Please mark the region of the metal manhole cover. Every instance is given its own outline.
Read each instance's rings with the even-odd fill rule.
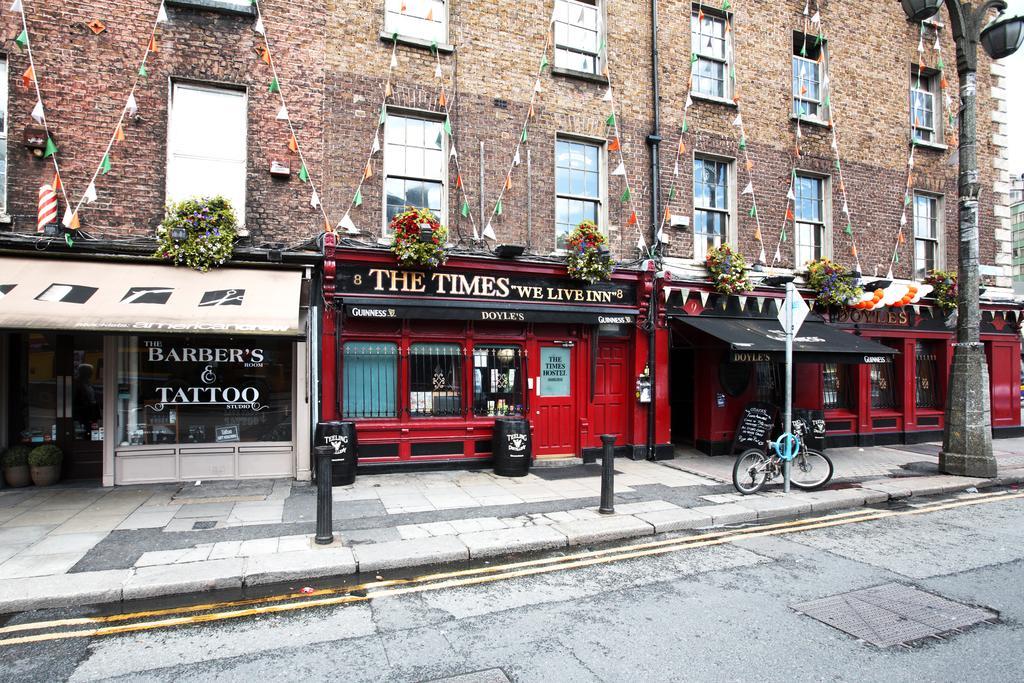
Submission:
[[[961,604],[907,585],[892,583],[793,605],[794,610],[879,647],[888,647],[948,633],[983,622],[991,622],[998,619],[998,613],[990,610]]]

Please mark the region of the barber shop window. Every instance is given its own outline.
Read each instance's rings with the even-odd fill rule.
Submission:
[[[384,418],[396,416],[397,391],[397,373],[398,353],[396,344],[385,342],[348,342],[343,346],[342,361],[342,413],[347,418]]]
[[[887,358],[886,362],[870,364],[871,404],[872,408],[890,409],[896,407],[895,375],[893,361]]]
[[[938,356],[936,346],[933,342],[917,341],[916,346],[916,405],[920,408],[936,408],[940,407],[937,389],[938,367]]]
[[[833,363],[826,363],[822,365],[823,381],[823,408],[828,409],[850,409],[853,404],[850,382],[853,375],[852,368],[848,365]]]
[[[521,415],[523,411],[523,373],[524,361],[521,347],[515,346],[488,345],[475,346],[473,353],[473,381],[474,385],[473,402],[474,416],[496,416]]]
[[[418,343],[410,345],[408,362],[409,366],[409,412],[414,417],[438,417],[462,415],[462,364],[463,354],[461,346],[457,344],[433,343]]]
[[[291,341],[279,340],[199,336],[155,338],[132,336],[119,339],[117,378],[117,444],[121,447],[171,444],[292,441],[293,416],[293,374]]]

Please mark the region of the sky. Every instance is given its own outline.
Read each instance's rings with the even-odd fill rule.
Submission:
[[[1024,47],[1018,52],[1004,60],[1007,72],[1007,103],[1009,127],[1009,156],[1011,173],[1018,174],[1024,173]]]

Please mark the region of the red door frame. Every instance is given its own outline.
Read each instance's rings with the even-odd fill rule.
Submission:
[[[533,340],[528,356],[531,377],[534,384],[530,398],[531,420],[533,427],[533,448],[535,457],[578,456],[580,447],[580,401],[581,391],[587,390],[587,383],[583,382],[580,358],[583,345],[577,337],[568,339],[549,336],[538,336]],[[543,397],[540,392],[541,359],[543,347],[564,348],[566,343],[573,343],[568,349],[570,362],[569,375],[570,386],[569,395],[564,397]],[[565,435],[557,445],[545,445],[546,435],[549,429]],[[547,413],[557,405],[563,408],[554,417],[550,417]],[[547,423],[553,419],[555,424]]]

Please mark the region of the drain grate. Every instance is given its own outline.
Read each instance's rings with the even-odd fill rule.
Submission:
[[[990,622],[998,618],[998,612],[961,604],[907,585],[892,583],[793,605],[794,610],[879,647],[888,647],[948,633],[983,622]]]

